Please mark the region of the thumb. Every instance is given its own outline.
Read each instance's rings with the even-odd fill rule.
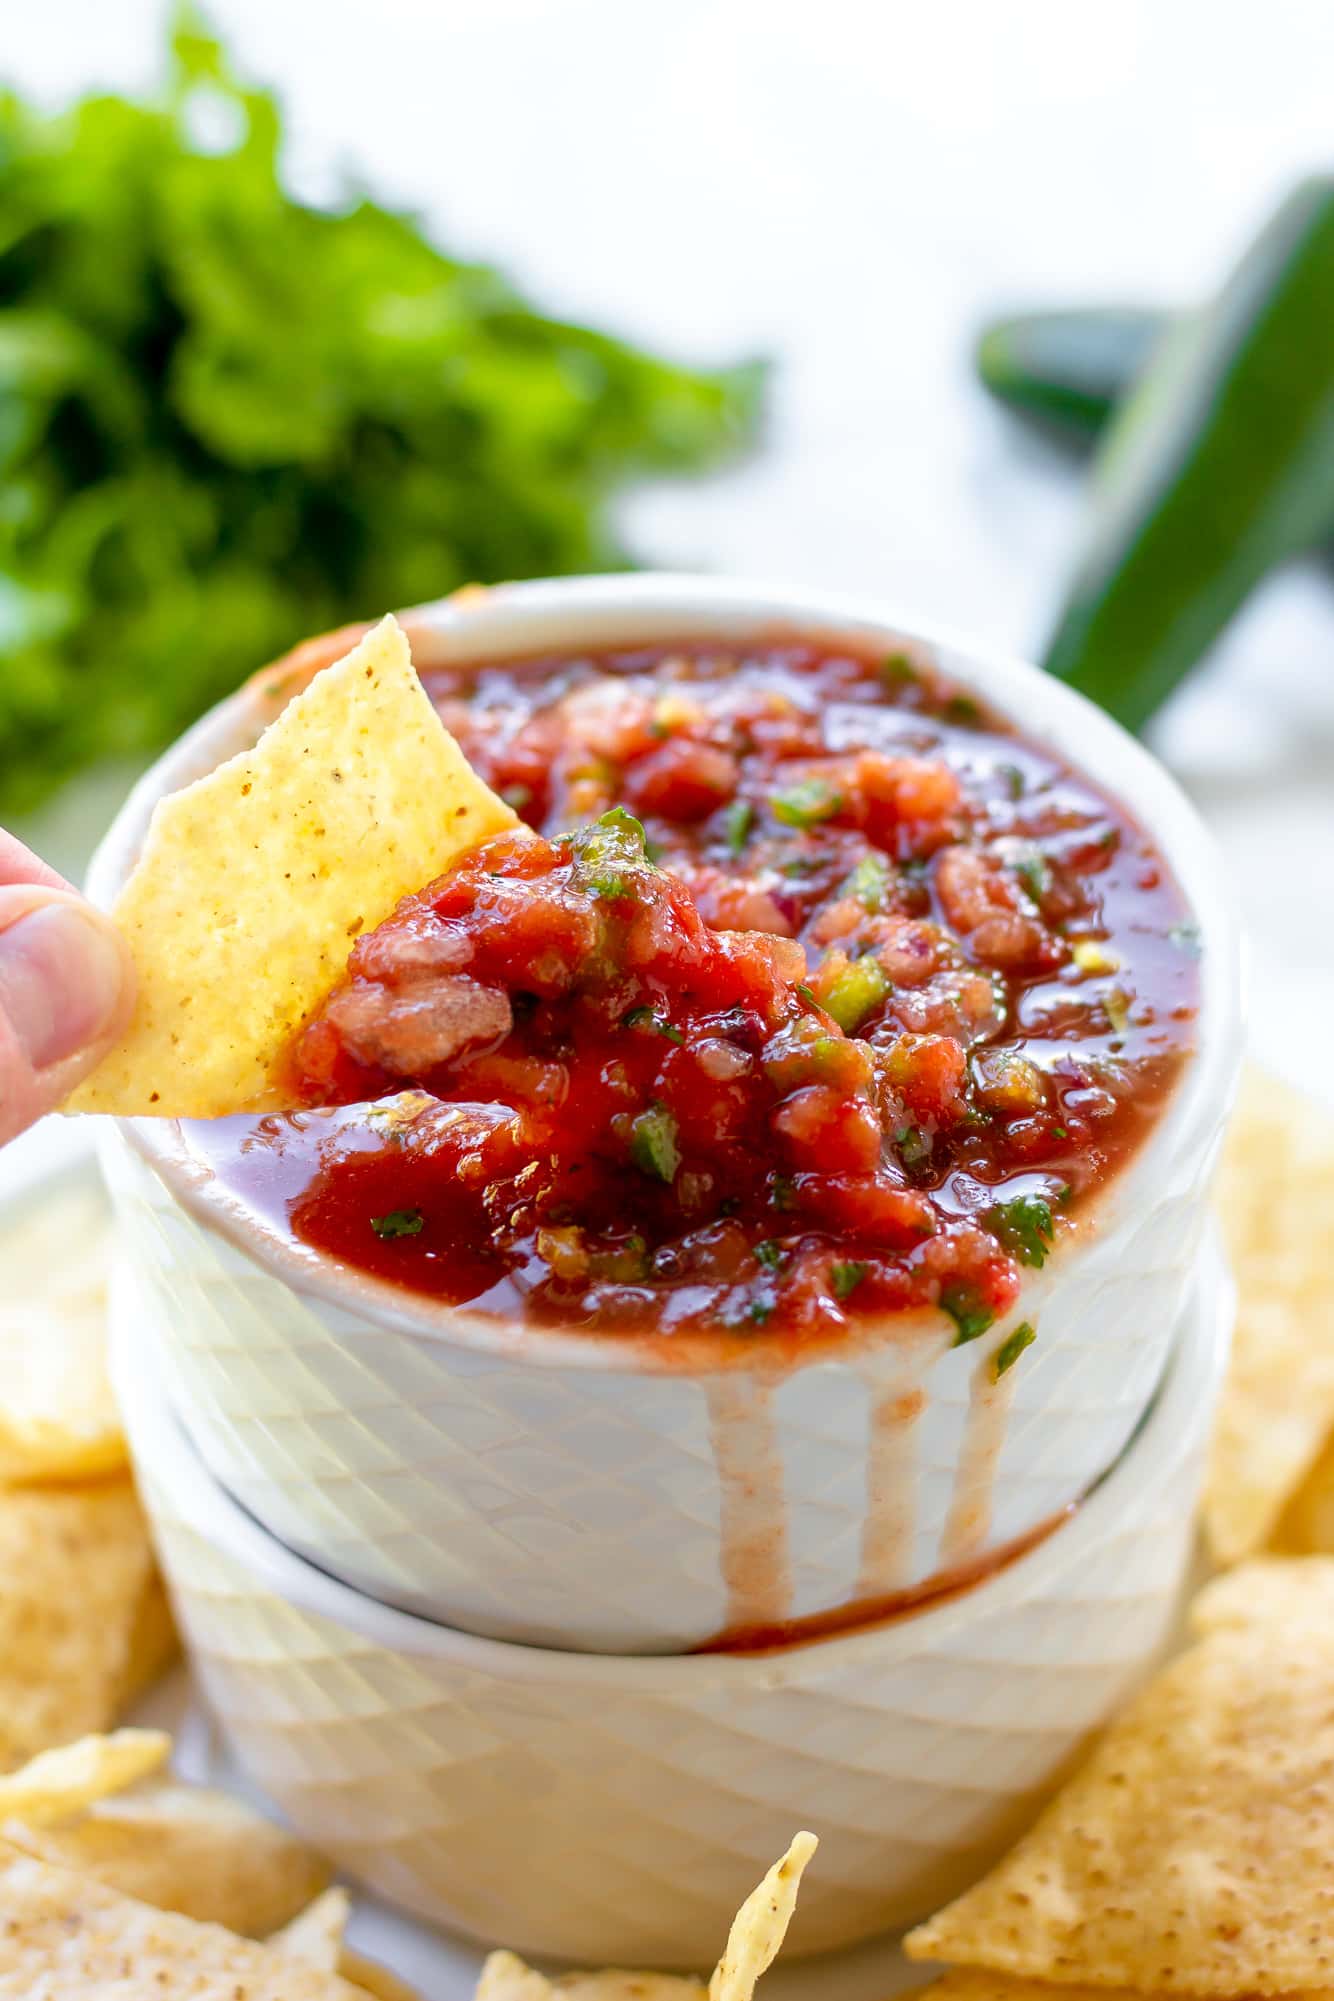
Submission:
[[[125,1024],[132,1004],[133,974],[126,945],[111,921],[73,892],[35,883],[0,888],[0,1144],[9,1139],[44,1113],[54,1108],[96,1062]]]

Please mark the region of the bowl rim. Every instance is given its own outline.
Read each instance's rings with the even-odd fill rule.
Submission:
[[[1194,1162],[1236,1086],[1242,1043],[1241,939],[1214,841],[1178,784],[1158,761],[1104,712],[1039,669],[957,631],[864,596],[801,589],[762,580],[650,572],[478,586],[401,614],[419,667],[523,657],[569,648],[787,632],[927,647],[950,678],[974,689],[1036,743],[1048,745],[1101,783],[1151,834],[1177,879],[1204,939],[1198,1045],[1152,1133],[1086,1215],[1091,1228],[1059,1254],[1063,1268],[1114,1240],[1120,1224],[1167,1182],[1177,1161]],[[638,1375],[665,1372],[704,1375],[731,1368],[784,1370],[827,1357],[823,1349],[784,1357],[777,1346],[712,1330],[696,1342],[663,1344],[648,1337],[593,1335],[579,1328],[535,1327],[438,1303],[311,1250],[255,1215],[184,1145],[176,1121],[117,1120],[128,1140],[193,1216],[300,1295],[386,1329],[486,1354],[521,1353],[525,1364]],[[206,714],[149,768],[126,799],[92,858],[87,889],[95,902],[109,907],[132,865],[155,802],[251,742],[293,691],[366,629],[359,624],[307,641],[255,675]],[[918,1311],[848,1333],[840,1352],[928,1333],[936,1316]],[[1032,1310],[1028,1292],[1016,1311]]]
[[[1186,1460],[1203,1447],[1229,1352],[1236,1298],[1216,1223],[1210,1225],[1162,1382],[1148,1411],[1120,1458],[1079,1504],[1076,1512],[1039,1545],[960,1595],[904,1618],[783,1649],[747,1654],[622,1655],[558,1650],[477,1636],[380,1602],[325,1572],[272,1536],[209,1472],[168,1399],[161,1375],[151,1368],[148,1341],[123,1267],[112,1272],[110,1370],[134,1460],[166,1487],[191,1528],[290,1607],[339,1626],[377,1649],[429,1666],[447,1665],[513,1683],[554,1681],[649,1695],[697,1696],[711,1689],[800,1687],[842,1670],[876,1665],[940,1644],[960,1626],[1022,1606],[1044,1587],[1054,1590],[1110,1532],[1123,1533],[1151,1513],[1156,1496]]]

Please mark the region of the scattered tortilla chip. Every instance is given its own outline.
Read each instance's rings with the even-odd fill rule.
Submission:
[[[363,1994],[371,1996],[373,2001],[423,2001],[418,1992],[386,1968],[355,1951],[345,1948],[340,1955],[338,1970],[344,1979],[350,1982]]]
[[[113,1706],[113,1715],[120,1715],[143,1693],[155,1683],[180,1651],[180,1643],[166,1590],[160,1575],[155,1572],[141,1598],[133,1620]]]
[[[8,1770],[47,1749],[108,1728],[116,1720],[129,1689],[132,1668],[142,1672],[149,1660],[134,1657],[144,1631],[146,1600],[158,1604],[161,1589],[142,1512],[131,1481],[126,1476],[83,1487],[0,1489],[0,1770]]]
[[[614,1971],[568,1974],[549,1979],[530,1968],[510,1952],[494,1952],[485,1963],[473,2001],[551,2001],[551,1997],[561,1997],[561,2001],[706,2001],[707,1989],[698,1981],[663,1974]]]
[[[42,1752],[16,1771],[0,1778],[0,1821],[19,1820],[33,1830],[61,1824],[108,1795],[117,1793],[164,1766],[171,1750],[171,1738],[162,1731],[127,1729],[108,1735],[90,1735],[62,1747]]]
[[[0,1482],[66,1481],[100,1477],[127,1464],[126,1442],[106,1370],[106,1283],[110,1252],[111,1225],[108,1201],[98,1185],[79,1181],[22,1207],[0,1234],[0,1267],[6,1276],[0,1303]]]
[[[1211,1446],[1204,1507],[1205,1529],[1216,1560],[1226,1565],[1256,1552],[1270,1536],[1286,1503],[1311,1469],[1334,1423],[1334,1118],[1274,1079],[1253,1071],[1247,1078],[1224,1152],[1218,1200],[1239,1292],[1238,1315],[1232,1358]]]
[[[1297,1631],[1305,1624],[1312,1624],[1319,1633],[1334,1632],[1334,1559],[1313,1557],[1302,1559],[1263,1558],[1235,1568],[1216,1577],[1203,1587],[1190,1606],[1190,1623],[1195,1633],[1206,1634],[1227,1628],[1268,1629],[1281,1626],[1295,1645]]]
[[[142,856],[112,913],[129,940],[139,975],[139,1001],[127,1036],[68,1100],[65,1109],[133,1115],[213,1117],[236,1111],[279,1109],[289,1100],[281,1083],[283,1058],[296,1031],[343,974],[352,938],[387,917],[404,894],[425,885],[459,853],[516,822],[516,816],[480,781],[439,721],[413,671],[406,637],[387,617],[342,660],[318,673],[266,730],[256,746],[156,806]]]
[[[42,1830],[6,1826],[6,1839],[48,1862],[74,1870],[138,1901],[251,1936],[266,1937],[302,1914],[328,1883],[328,1866],[298,1838],[230,1794],[165,1778],[143,1783],[115,1797],[99,1800],[72,1825]]]
[[[158,2001],[337,2001],[359,2001],[357,1990],[338,1976],[302,1963],[275,1947],[239,1938],[221,1928],[158,1910],[0,1843],[0,1996],[31,2001],[132,2001],[151,1994]]]
[[[743,1905],[733,1923],[725,1950],[707,1989],[695,1980],[660,1974],[618,1971],[566,1974],[548,1980],[510,1952],[493,1952],[485,1963],[474,2001],[551,2001],[551,1997],[565,1997],[565,2001],[751,2001],[757,1982],[778,1954],[792,1918],[803,1870],[818,1846],[815,1835],[802,1832]]]
[[[756,1984],[773,1961],[781,1947],[794,1913],[802,1874],[819,1843],[813,1833],[800,1832],[789,1849],[742,1906],[733,1923],[725,1950],[709,1984],[709,2001],[750,2001]]]
[[[949,1971],[930,1985],[899,1992],[894,2001],[949,2001],[1162,2001],[1160,1996],[1135,1994],[1132,1990],[1085,1986],[1057,1985],[984,1971],[960,1969]],[[1291,1996],[1288,2001],[1326,2001],[1314,1994],[1308,1997]]]
[[[347,1891],[340,1886],[334,1886],[321,1893],[282,1928],[272,1934],[270,1941],[294,1957],[327,1971],[339,1971],[346,1928],[350,1913],[350,1901]]]
[[[1327,1595],[1323,1619],[1302,1599],[1299,1579],[1271,1592],[1264,1623],[1232,1617],[1207,1590],[1199,1605],[1206,1636],[1162,1671],[1110,1728],[1087,1761],[1012,1852],[979,1884],[904,1940],[908,1954],[1045,1980],[1219,1996],[1334,1987],[1334,1596]],[[1231,1599],[1246,1602],[1244,1572],[1225,1582]]]
[[[1283,1555],[1303,1556],[1334,1552],[1334,1440],[1330,1440],[1297,1491],[1290,1499],[1269,1541],[1269,1550]]]

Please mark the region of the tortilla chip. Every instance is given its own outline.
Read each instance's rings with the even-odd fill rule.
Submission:
[[[180,1644],[165,1587],[159,1574],[155,1572],[142,1596],[133,1619],[122,1670],[117,1683],[113,1714],[120,1715],[143,1693],[153,1685],[180,1651]]]
[[[345,1948],[340,1955],[338,1969],[343,1978],[353,1984],[360,1993],[371,1996],[373,2001],[423,2001],[419,1993],[387,1968],[355,1951]]]
[[[906,1938],[907,1953],[1042,1980],[1221,1996],[1334,1987],[1334,1596],[1320,1618],[1307,1605],[1285,1617],[1281,1594],[1272,1593],[1268,1622],[1225,1623],[1206,1592],[1200,1603],[1205,1637],[1161,1672],[1112,1727],[1028,1834],[982,1882]],[[1300,1580],[1286,1584],[1287,1604],[1301,1604]],[[1246,1597],[1241,1574],[1227,1586],[1233,1600]]]
[[[1334,1631],[1334,1560],[1312,1557],[1303,1559],[1261,1558],[1223,1573],[1204,1586],[1190,1606],[1190,1623],[1196,1634],[1206,1634],[1227,1628],[1264,1629],[1281,1625],[1292,1640],[1303,1625],[1313,1625],[1318,1633]]]
[[[238,1938],[223,1929],[155,1909],[0,1843],[0,1996],[31,2001],[135,2001],[150,1994],[158,2001],[332,2001],[359,2001],[357,1990],[338,1976],[307,1965],[272,1946]]]
[[[727,1945],[707,1989],[695,1980],[660,1974],[619,1971],[568,1974],[549,1979],[531,1969],[510,1952],[492,1953],[484,1966],[474,2001],[550,2001],[550,1997],[566,1997],[566,2001],[751,2001],[757,1981],[775,1959],[791,1922],[803,1870],[819,1844],[813,1834],[799,1833],[786,1853],[742,1906],[733,1923]]]
[[[1334,1420],[1334,1119],[1271,1077],[1253,1071],[1247,1078],[1224,1152],[1218,1201],[1240,1296],[1232,1359],[1211,1446],[1204,1507],[1205,1527],[1214,1556],[1225,1565],[1258,1551],[1274,1529],[1286,1503],[1316,1461]]]
[[[347,1891],[339,1885],[324,1891],[272,1936],[270,1942],[294,1957],[326,1971],[339,1971],[344,1937],[350,1913],[350,1901]]]
[[[758,1980],[770,1966],[781,1947],[795,1909],[802,1873],[818,1845],[815,1835],[803,1831],[796,1836],[785,1856],[777,1863],[743,1905],[733,1923],[725,1950],[709,1984],[709,2001],[749,2001]]]
[[[0,1482],[63,1481],[97,1477],[120,1470],[127,1462],[126,1444],[106,1369],[106,1284],[111,1242],[110,1205],[97,1184],[77,1182],[22,1208],[0,1234],[0,1267],[6,1275],[0,1303]]]
[[[1161,2001],[1159,1996],[1137,1994],[1131,1990],[1053,1984],[971,1969],[950,1971],[931,1984],[898,1993],[894,2001],[960,2001]],[[1327,1996],[1314,1991],[1308,1995],[1287,1997],[1287,2001],[1329,2001]]]
[[[1268,1543],[1269,1550],[1288,1556],[1303,1556],[1334,1552],[1334,1443],[1333,1439],[1326,1446],[1285,1508]]]
[[[701,1982],[663,1974],[614,1971],[568,1974],[549,1979],[530,1968],[510,1952],[494,1952],[485,1963],[473,2001],[550,2001],[550,1997],[562,1997],[562,2001],[706,2001],[707,1991]]]
[[[328,1882],[328,1866],[299,1839],[232,1795],[163,1777],[97,1802],[72,1825],[39,1831],[7,1825],[5,1837],[28,1853],[91,1877],[114,1890],[165,1910],[253,1936],[267,1936],[303,1914]]]
[[[132,1653],[143,1630],[145,1600],[157,1600],[160,1589],[144,1519],[131,1480],[118,1478],[85,1487],[0,1489],[0,1770],[7,1770],[52,1747],[108,1728],[117,1719],[135,1661]]]
[[[254,747],[156,806],[142,855],[112,912],[131,945],[139,980],[139,1001],[127,1036],[68,1100],[64,1109],[134,1115],[213,1117],[236,1111],[278,1109],[292,1101],[282,1082],[282,1062],[294,1034],[344,973],[351,940],[387,917],[404,894],[427,885],[458,854],[516,822],[516,816],[478,778],[439,721],[414,673],[405,636],[388,617],[290,702]]]
[[[163,1766],[171,1752],[171,1738],[162,1731],[126,1729],[107,1735],[90,1735],[62,1747],[42,1752],[16,1771],[0,1778],[0,1821],[19,1820],[32,1829],[54,1826],[80,1815],[90,1805],[135,1783]]]

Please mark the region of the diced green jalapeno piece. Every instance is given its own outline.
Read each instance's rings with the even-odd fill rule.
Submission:
[[[595,1252],[590,1259],[591,1271],[598,1277],[631,1284],[644,1278],[648,1271],[647,1244],[641,1236],[630,1236],[617,1245]]]
[[[824,995],[822,1004],[826,1011],[846,1034],[852,1034],[890,993],[891,983],[877,959],[869,956],[849,963],[836,977]]]
[[[884,908],[892,879],[890,866],[886,858],[876,852],[868,852],[859,862],[847,880],[844,893],[852,897],[870,914],[879,914]]]
[[[814,777],[777,792],[771,798],[771,809],[775,818],[785,825],[802,829],[811,827],[830,818],[840,810],[843,802],[840,793],[824,779]]]
[[[632,1159],[642,1172],[669,1184],[673,1181],[680,1163],[680,1155],[677,1141],[678,1129],[676,1120],[664,1106],[656,1104],[635,1117],[630,1127],[630,1150]]]
[[[723,817],[723,833],[728,852],[734,858],[738,858],[745,847],[754,823],[755,809],[751,802],[743,798],[736,798],[728,806]]]
[[[1032,1061],[1011,1048],[991,1047],[978,1051],[971,1061],[976,1097],[986,1110],[1008,1116],[1018,1116],[1039,1110],[1046,1102],[1046,1088],[1043,1073]]]
[[[917,1126],[906,1126],[896,1130],[893,1137],[905,1166],[912,1167],[921,1164],[930,1158],[932,1151],[932,1136]]]

